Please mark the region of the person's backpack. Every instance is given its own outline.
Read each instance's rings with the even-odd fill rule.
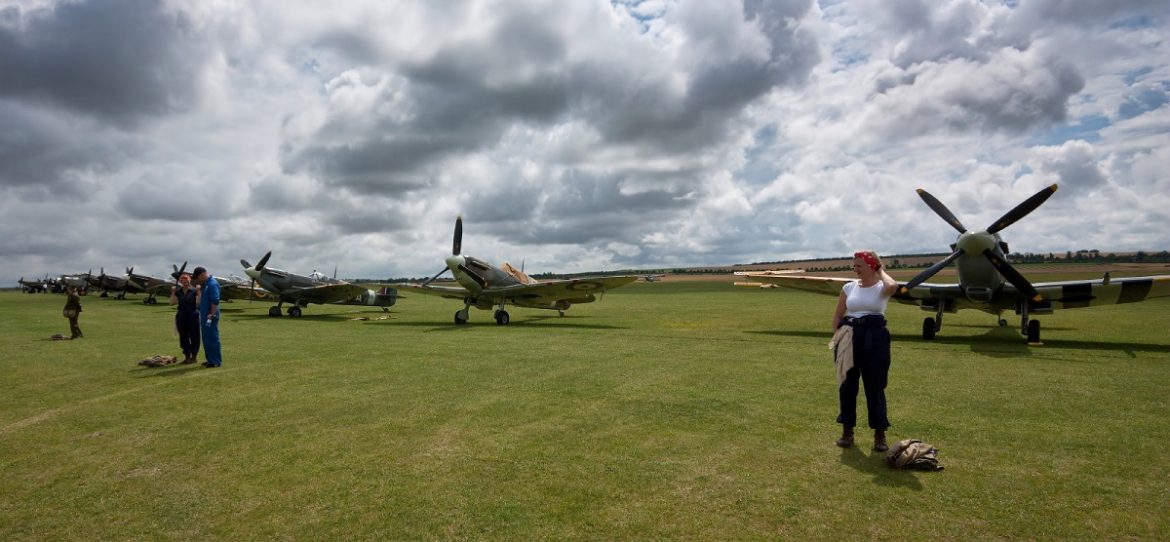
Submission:
[[[943,470],[943,466],[939,465],[937,457],[938,449],[917,439],[905,439],[892,446],[887,452],[886,461],[892,468],[900,468],[929,471]]]

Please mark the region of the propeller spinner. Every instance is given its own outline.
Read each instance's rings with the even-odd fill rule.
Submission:
[[[1047,200],[1057,189],[1057,185],[1053,184],[1043,189],[1015,207],[982,232],[969,232],[947,207],[923,189],[917,191],[923,201],[945,221],[961,233],[952,254],[917,275],[900,289],[903,294],[924,282],[955,260],[965,254],[982,254],[1005,279],[1032,300],[1037,302],[1044,299],[1031,283],[994,251],[997,241],[995,234],[1026,216]]]

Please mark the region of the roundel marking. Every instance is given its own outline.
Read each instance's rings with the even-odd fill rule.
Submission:
[[[577,291],[587,291],[599,289],[604,287],[603,283],[588,281],[582,281],[580,282],[574,282],[568,285],[567,284],[567,289]]]

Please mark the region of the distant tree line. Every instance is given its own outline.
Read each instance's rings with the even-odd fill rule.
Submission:
[[[1139,251],[1130,253],[1104,253],[1096,249],[1084,249],[1075,251],[1066,251],[1062,253],[1010,253],[1007,258],[1014,263],[1170,263],[1170,252],[1166,251],[1154,252]]]

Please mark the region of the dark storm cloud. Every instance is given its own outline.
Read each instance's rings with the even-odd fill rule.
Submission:
[[[0,28],[0,96],[53,104],[121,125],[132,124],[144,117],[163,114],[188,107],[195,98],[200,65],[208,53],[194,41],[190,20],[182,14],[168,11],[161,2],[150,0],[104,0],[85,2],[62,2],[49,7],[22,11],[18,8],[7,8]]]
[[[166,179],[153,175],[147,175],[135,180],[119,192],[115,208],[129,217],[139,220],[157,220],[181,222],[218,220],[228,218],[232,215],[233,209],[230,197],[211,197],[182,187],[197,186],[205,186],[202,182],[176,182],[172,179]]]
[[[802,82],[819,59],[814,37],[794,23],[812,7],[809,1],[779,3],[750,2],[740,20],[711,25],[702,15],[703,2],[689,4],[700,13],[681,12],[682,28],[697,43],[708,44],[703,61],[689,68],[683,93],[672,87],[671,66],[646,73],[662,52],[651,49],[629,51],[627,57],[572,57],[568,40],[582,40],[557,24],[559,4],[512,6],[497,11],[485,38],[448,40],[425,58],[393,62],[389,68],[403,83],[386,86],[369,112],[375,119],[355,127],[345,111],[331,110],[323,123],[303,140],[289,139],[281,160],[286,172],[314,174],[327,184],[390,195],[418,189],[430,181],[430,169],[448,158],[493,148],[506,131],[517,125],[542,127],[566,120],[582,122],[598,130],[606,146],[635,146],[663,156],[691,154],[725,142],[730,128],[739,122],[744,107],[778,86]],[[728,32],[743,34],[746,28],[757,28],[767,49],[729,52],[709,44],[726,41]],[[333,51],[365,59],[369,48],[345,43]]]
[[[126,149],[125,138],[95,126],[92,122],[81,119],[59,116],[40,108],[27,106],[0,98],[0,188],[12,188],[19,198],[40,199],[47,197],[80,197],[83,187],[78,180],[78,175],[85,172],[105,172],[124,159],[123,153]]]

